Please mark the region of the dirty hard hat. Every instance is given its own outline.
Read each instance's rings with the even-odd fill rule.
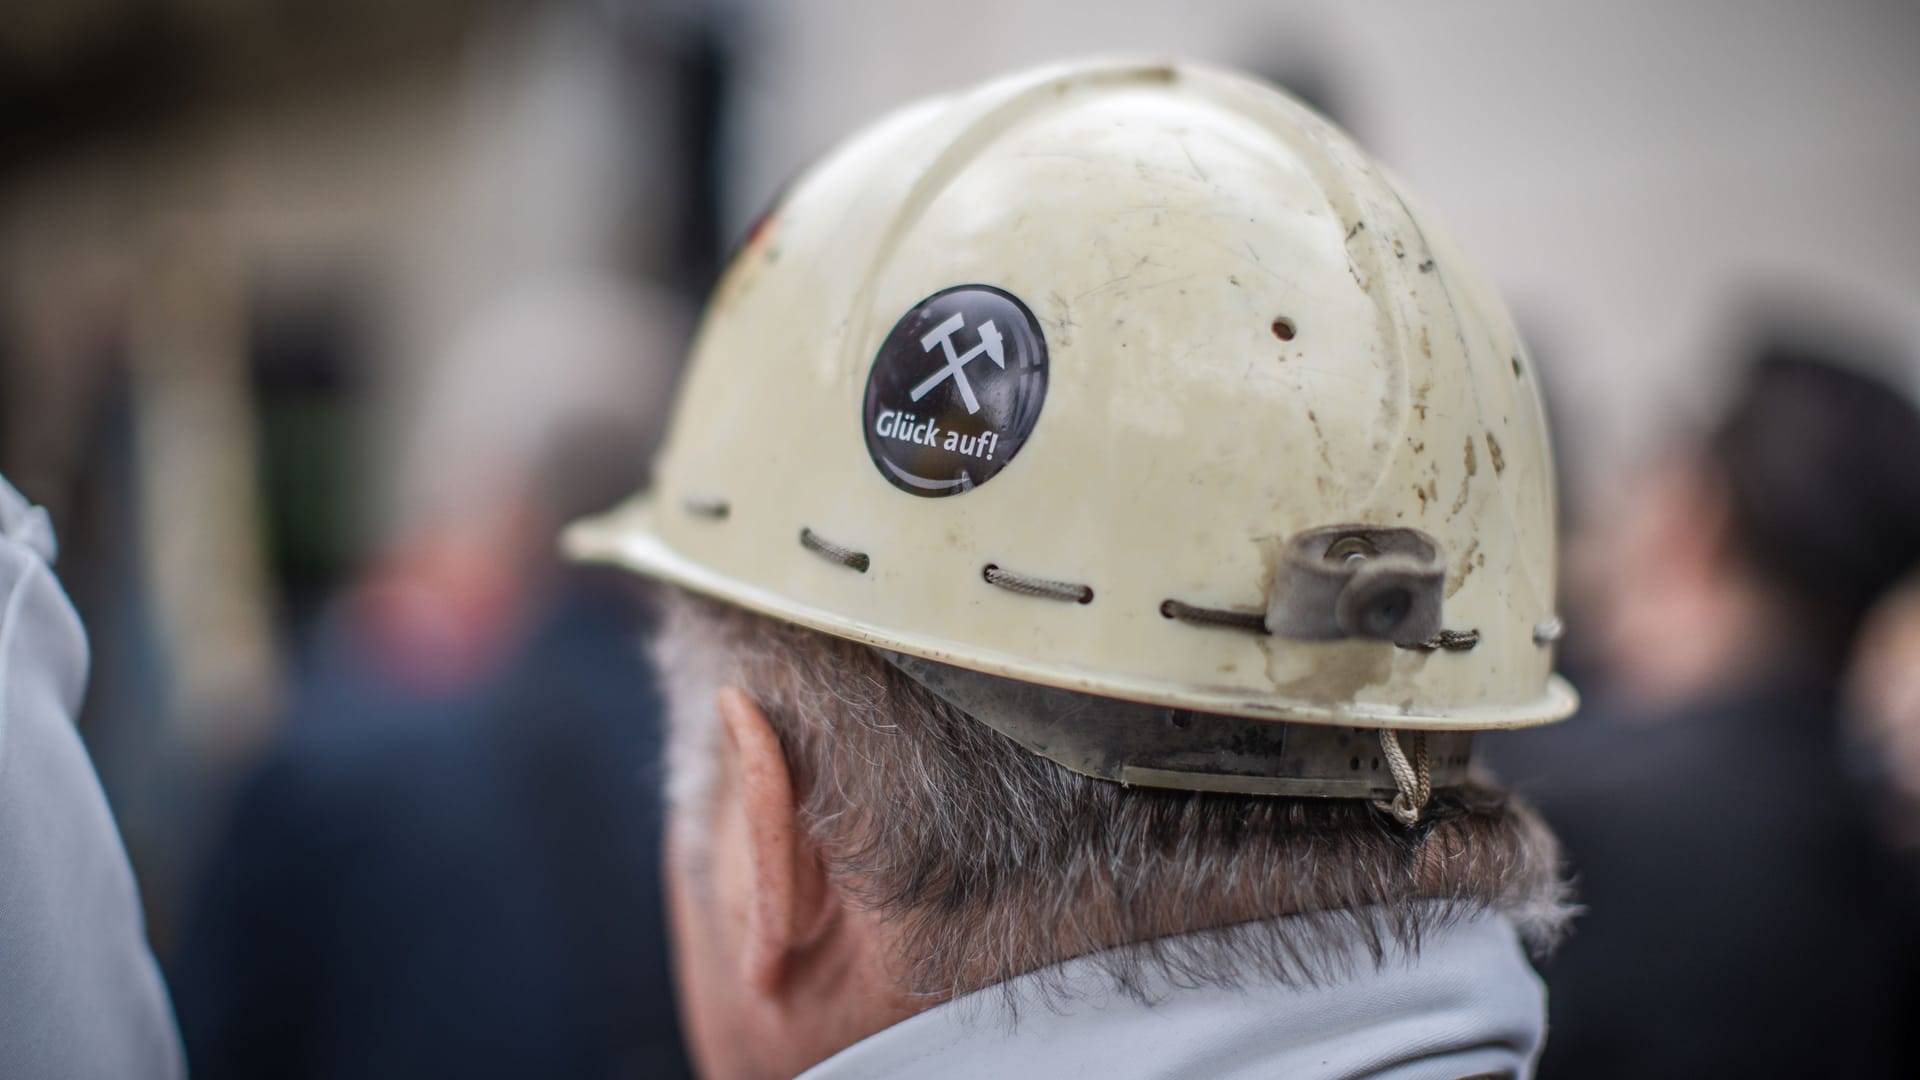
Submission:
[[[1272,86],[1201,66],[1085,61],[1016,75],[886,116],[803,175],[747,241],[713,294],[651,489],[567,534],[575,556],[610,561],[761,613],[873,646],[947,702],[1076,771],[1129,783],[1201,789],[1397,799],[1403,817],[1416,816],[1429,788],[1464,778],[1470,731],[1541,724],[1569,715],[1577,698],[1551,670],[1557,636],[1553,472],[1536,377],[1498,298],[1420,208],[1341,130]]]

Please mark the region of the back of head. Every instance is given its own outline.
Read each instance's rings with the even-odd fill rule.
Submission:
[[[1873,364],[1838,344],[1778,331],[1756,348],[1741,387],[1708,441],[1708,459],[1726,483],[1731,511],[1732,545],[1765,580],[1786,594],[1801,625],[1800,636],[1822,666],[1838,663],[1874,601],[1920,561],[1920,412],[1903,392],[1872,374]]]
[[[1133,945],[1101,956],[1104,969],[1121,988],[1144,993],[1173,979],[1215,984],[1264,979],[1305,986],[1351,974],[1351,943],[1361,940],[1374,958],[1416,950],[1420,938],[1467,916],[1509,917],[1537,949],[1551,945],[1567,915],[1555,841],[1533,811],[1484,779],[1438,792],[1416,830],[1391,827],[1367,801],[1126,787],[1074,773],[964,715],[864,646],[672,590],[655,654],[668,678],[673,801],[681,822],[703,822],[712,812],[716,728],[711,701],[722,685],[746,687],[769,715],[790,758],[806,828],[835,879],[899,930],[898,976],[911,993],[933,1001],[999,983],[1072,957]],[[1280,924],[1249,925],[1282,915],[1303,916]],[[1377,756],[1356,765],[1378,770]],[[697,833],[679,843],[699,848]]]

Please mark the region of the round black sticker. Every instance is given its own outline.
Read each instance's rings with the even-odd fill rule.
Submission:
[[[1047,349],[1037,318],[1016,296],[985,284],[947,288],[923,300],[902,317],[879,347],[865,391],[864,418],[866,443],[875,465],[894,486],[916,495],[935,497],[964,493],[994,477],[1022,447],[1039,417],[1047,387]]]

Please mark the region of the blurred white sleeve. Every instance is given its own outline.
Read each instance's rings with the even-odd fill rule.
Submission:
[[[49,519],[0,477],[0,1076],[9,1080],[179,1078],[186,1072],[177,1026],[150,947],[132,871],[97,776],[74,726],[87,672],[88,647],[81,623],[50,568],[56,550]]]

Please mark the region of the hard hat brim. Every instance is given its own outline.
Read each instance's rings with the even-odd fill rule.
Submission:
[[[1449,711],[1404,710],[1359,702],[1320,705],[1200,687],[1176,686],[1105,671],[1095,672],[1033,662],[960,643],[873,625],[783,597],[772,591],[722,575],[671,547],[655,527],[656,501],[644,494],[608,512],[572,523],[561,535],[561,549],[571,559],[620,567],[736,606],[837,637],[970,670],[1054,688],[1198,712],[1308,724],[1432,731],[1517,729],[1544,725],[1567,718],[1579,708],[1579,693],[1560,675],[1550,675],[1540,698],[1514,706],[1480,705]]]

